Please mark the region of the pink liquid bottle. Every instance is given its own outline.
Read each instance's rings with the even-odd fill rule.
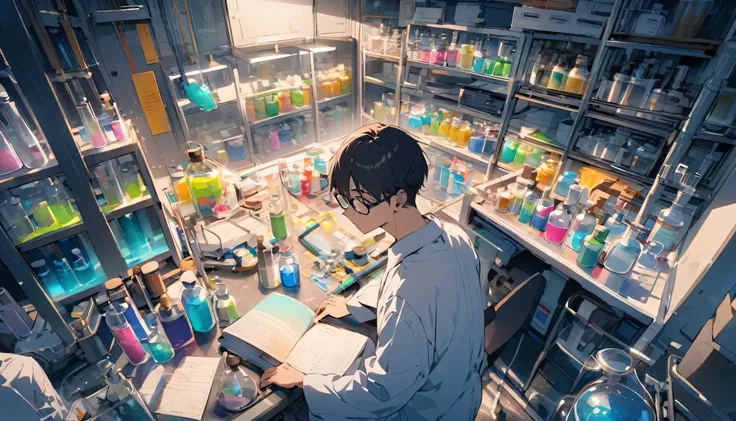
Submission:
[[[115,338],[131,364],[136,365],[140,365],[146,362],[149,357],[149,353],[142,345],[131,326],[127,321],[123,313],[118,312],[111,304],[105,314],[106,321]]]
[[[94,148],[101,148],[107,145],[107,143],[104,132],[101,127],[91,107],[86,98],[83,98],[77,105],[78,111],[91,143]]]
[[[281,148],[281,142],[278,133],[278,129],[276,128],[272,128],[269,133],[270,135],[271,143],[271,147],[272,151],[279,151]]]
[[[545,240],[551,243],[558,244],[562,243],[568,231],[571,224],[571,216],[572,209],[577,202],[577,198],[572,199],[568,197],[563,204],[562,204],[555,210],[549,216],[544,235]]]
[[[23,165],[13,147],[10,143],[5,131],[0,128],[0,175],[5,175],[11,173],[20,169]]]
[[[432,46],[434,43],[434,38],[431,34],[430,36],[424,36],[422,39],[421,62],[429,63],[431,59]]]

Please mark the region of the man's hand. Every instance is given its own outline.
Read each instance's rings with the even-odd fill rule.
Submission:
[[[286,388],[292,388],[294,387],[303,388],[304,374],[290,366],[289,364],[284,363],[279,366],[268,368],[264,373],[261,379],[260,388],[262,389],[272,384]]]
[[[322,302],[315,312],[314,320],[315,324],[325,317],[330,316],[336,318],[340,318],[348,316],[350,314],[345,302],[331,296]]]

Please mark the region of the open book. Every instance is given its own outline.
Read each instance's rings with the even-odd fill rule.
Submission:
[[[344,375],[366,345],[367,337],[351,331],[320,323],[313,324],[314,312],[296,300],[281,294],[272,293],[242,317],[224,330],[220,343],[225,348],[263,369],[285,362],[305,374],[327,374]]]

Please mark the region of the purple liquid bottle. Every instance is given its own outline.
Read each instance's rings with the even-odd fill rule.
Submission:
[[[173,306],[170,297],[165,293],[160,296],[160,303],[157,310],[163,328],[173,348],[178,349],[192,343],[194,339],[191,326],[183,309],[179,306]]]

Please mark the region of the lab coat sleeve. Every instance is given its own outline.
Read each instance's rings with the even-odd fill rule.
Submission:
[[[364,323],[376,319],[378,295],[379,286],[377,285],[369,285],[365,287],[348,300],[346,304],[349,312],[359,323]]]
[[[432,348],[426,337],[419,318],[407,303],[394,296],[387,304],[385,317],[380,328],[375,355],[364,360],[362,367],[351,376],[342,376],[309,374],[304,377],[304,391],[310,411],[313,415],[323,418],[385,418],[399,411],[426,382]]]

